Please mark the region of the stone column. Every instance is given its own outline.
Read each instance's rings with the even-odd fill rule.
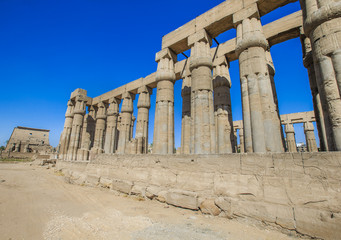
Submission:
[[[204,29],[188,37],[188,43],[191,48],[190,66],[191,76],[191,90],[193,102],[191,113],[193,121],[194,151],[195,154],[208,154],[216,152],[216,134],[214,113],[213,98],[212,71],[212,57],[210,52],[210,48],[212,41]]]
[[[328,124],[326,125],[330,125],[329,120],[324,118],[320,97],[320,92],[319,94],[317,83],[315,69],[313,60],[313,56],[311,46],[310,39],[305,36],[303,32],[303,28],[301,28],[301,38],[303,54],[303,65],[307,68],[312,96],[313,103],[316,122],[317,127],[320,141],[320,149],[323,151],[328,151],[329,147],[327,143],[328,140],[325,127],[327,120]]]
[[[132,120],[133,106],[133,102],[134,96],[133,94],[129,92],[125,92],[122,96],[123,101],[121,109],[121,121],[119,130],[120,130],[118,142],[118,146],[117,153],[121,154],[125,154],[127,145],[130,140],[131,128]]]
[[[85,114],[86,102],[86,96],[82,94],[76,96],[74,111],[74,115],[73,120],[69,146],[67,156],[67,160],[73,161],[77,160],[77,154],[78,150],[80,147],[80,141],[82,129],[84,114]]]
[[[150,98],[150,94],[152,93],[151,89],[146,86],[142,86],[138,90],[139,97],[137,106],[138,110],[137,120],[136,127],[136,133],[135,137],[137,141],[137,153],[141,154],[143,153],[144,154],[148,153],[148,134],[149,120]]]
[[[297,152],[297,149],[295,137],[295,133],[294,128],[292,123],[287,123],[285,126],[286,139],[287,151],[290,152]]]
[[[136,117],[133,115],[132,114],[131,121],[131,125],[129,135],[129,139],[133,139],[134,124],[135,124]]]
[[[310,152],[316,152],[318,151],[317,147],[316,142],[314,131],[314,127],[312,123],[310,122],[305,122],[304,125],[304,131],[306,139],[307,151]]]
[[[104,148],[104,152],[110,154],[114,153],[116,152],[117,142],[116,143],[117,137],[117,130],[118,116],[120,100],[115,98],[111,98],[109,101],[109,107],[107,111],[107,124],[105,140]]]
[[[107,115],[106,114],[106,110],[107,106],[102,102],[100,102],[97,107],[96,120],[96,122],[95,135],[93,148],[91,150],[92,154],[97,155],[95,154],[103,153],[104,151],[104,142],[106,123],[106,119]]]
[[[239,131],[240,145],[240,153],[244,153],[245,152],[244,139],[244,132],[242,127]]]
[[[174,154],[174,81],[175,79],[174,64],[177,58],[176,55],[169,49],[167,48],[162,50],[156,54],[156,60],[158,63],[158,67],[156,75],[157,87],[156,106],[155,113],[154,132],[153,149],[153,153],[158,154]]]
[[[309,37],[312,44],[312,51],[316,75],[317,85],[320,96],[321,104],[324,116],[327,139],[327,143],[329,151],[341,151],[341,100],[340,96],[341,88],[341,24],[341,1],[327,0],[299,0],[303,11],[304,34]]]
[[[181,140],[181,154],[190,154],[191,152],[191,76],[189,75],[190,76],[186,76],[183,80],[182,87],[182,91],[181,93],[183,102],[182,103],[182,119]]]
[[[83,121],[83,125],[82,129],[81,140],[80,149],[78,149],[77,156],[77,160],[80,161],[84,161],[89,160],[89,153],[91,141],[90,132],[89,134],[88,130],[89,114],[85,114]]]
[[[216,119],[216,153],[222,154],[227,153],[233,153],[232,144],[234,136],[232,115],[231,102],[230,92],[231,84],[230,76],[228,68],[228,63],[225,58],[217,59],[214,61],[215,65],[213,69],[213,78],[214,104],[214,108]]]
[[[269,48],[268,43],[264,35],[258,12],[257,4],[253,4],[248,7],[233,15],[233,19],[234,23],[237,27],[236,53],[239,58],[242,96],[244,134],[245,140],[245,148],[247,152],[284,152],[282,137],[281,127],[277,110],[278,108],[275,99],[276,94],[271,82],[266,55],[266,50]]]
[[[66,157],[68,150],[71,132],[72,128],[73,118],[74,112],[73,114],[74,106],[73,101],[69,100],[67,106],[67,110],[65,116],[65,120],[63,132],[62,132],[60,140],[60,144],[59,159],[66,159]]]

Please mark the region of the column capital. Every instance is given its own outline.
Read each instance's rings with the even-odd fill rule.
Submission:
[[[79,114],[84,115],[86,110],[85,107],[86,109],[86,96],[82,95],[77,95],[75,101],[74,114]]]
[[[306,36],[309,36],[312,30],[313,30],[317,27],[325,22],[332,20],[330,19],[340,18],[341,16],[341,3],[339,0],[338,2],[330,1],[330,3],[326,4],[319,8],[314,11],[314,9],[306,9],[305,5],[303,8],[303,12],[304,10],[306,16],[304,23],[304,29]],[[309,11],[309,14],[306,13]]]
[[[182,84],[182,88],[181,95],[182,97],[187,96],[191,94],[191,78],[190,76],[186,76],[183,80]]]
[[[126,92],[122,94],[122,97],[123,101],[121,110],[122,114],[124,112],[132,113],[133,111],[133,100],[135,99],[135,95],[134,94],[129,92]]]
[[[150,96],[152,92],[151,88],[150,88],[146,86],[141,86],[143,87],[138,88],[139,99],[138,100],[137,108],[150,108]]]
[[[195,43],[200,42],[210,43],[208,44],[211,45],[212,45],[212,39],[208,34],[205,29],[203,29],[193,34],[188,37],[188,43],[189,47],[192,47]]]
[[[106,119],[106,106],[103,102],[99,102],[97,108],[98,106],[96,117],[96,119]]]
[[[72,101],[70,99],[67,104],[67,110],[65,116],[67,118],[72,118],[74,115],[74,111],[73,113],[74,107],[74,105]]]
[[[156,59],[155,59],[158,64],[156,75],[156,81],[161,81],[166,80],[171,81],[175,81],[176,78],[174,69],[174,65],[177,60],[177,56],[171,49],[167,48],[166,48],[159,51],[161,52],[156,53]]]
[[[114,97],[109,99],[109,106],[107,110],[107,116],[113,116],[118,114],[119,110],[119,105],[121,101],[121,100]]]
[[[285,126],[285,132],[288,133],[295,133],[294,128],[292,123],[287,123]]]
[[[304,132],[309,131],[314,131],[314,124],[313,126],[312,122],[308,122],[308,121],[304,123]]]

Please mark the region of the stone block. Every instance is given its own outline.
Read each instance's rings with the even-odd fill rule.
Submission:
[[[85,185],[95,187],[99,184],[100,177],[96,175],[89,174],[86,176]]]
[[[262,180],[261,177],[256,177],[253,175],[226,174],[216,174],[214,178],[214,194],[218,196],[234,197],[238,197],[244,199],[252,200],[253,199],[259,199],[263,198]]]
[[[213,189],[213,187],[214,173],[196,172],[183,171],[179,171],[177,177],[177,188],[193,191],[209,191]]]
[[[306,234],[313,237],[325,239],[340,239],[341,233],[341,213],[334,213],[329,211],[325,211],[320,209],[314,209],[302,207],[295,207],[294,210],[295,210],[296,228],[299,233]]]
[[[274,166],[275,170],[275,174],[278,176],[289,177],[293,177],[298,178],[303,176],[304,174],[303,162],[302,161],[301,154],[283,153],[275,153],[272,155],[273,157]]]
[[[241,154],[241,173],[244,174],[254,175],[258,175],[267,176],[274,175],[274,166],[272,156],[272,154],[268,153],[255,153],[251,154]]]
[[[150,198],[148,199],[152,199],[156,197],[157,197],[159,192],[162,191],[162,188],[161,188],[157,186],[149,186],[148,188],[147,186],[146,193],[146,197]]]
[[[70,182],[75,184],[80,185],[84,184],[84,183],[86,179],[86,174],[76,171],[72,171],[70,179]]]
[[[189,209],[198,210],[198,197],[196,193],[194,192],[180,190],[174,189],[172,189],[168,191],[166,195],[166,201],[168,204],[180,207]]]
[[[166,191],[161,191],[158,193],[158,197],[157,195],[156,200],[158,200],[160,202],[165,203],[166,201],[166,196],[168,192]]]
[[[264,193],[264,199],[269,202],[286,205],[290,203],[290,201],[286,192],[285,184],[283,179],[282,178],[274,177],[264,177],[263,179]]]
[[[131,194],[134,195],[139,195],[145,197],[146,195],[146,185],[137,183],[135,181],[133,188],[132,186]]]
[[[214,199],[210,199],[202,201],[199,208],[200,208],[201,212],[205,214],[209,214],[214,216],[218,216],[219,215],[221,211],[216,205]]]
[[[231,198],[225,197],[219,197],[215,199],[215,204],[224,212],[226,217],[231,218],[233,217],[231,205]]]
[[[133,182],[125,180],[114,179],[112,182],[112,189],[123,193],[130,194],[131,191],[133,186]]]
[[[112,187],[112,180],[110,179],[105,177],[101,177],[99,183],[101,187],[106,188],[107,188],[111,189]]]
[[[257,8],[257,3],[252,3],[254,4],[251,4],[246,7],[245,7],[241,10],[235,13],[234,12],[233,19],[233,23],[236,24],[237,24],[247,18],[254,17],[259,17],[258,6]]]
[[[176,182],[176,174],[168,169],[161,168],[163,169],[154,168],[156,169],[150,169],[150,183],[154,185],[165,186],[171,186],[175,184]]]
[[[241,201],[232,200],[231,203],[232,213],[237,216],[248,217],[261,221],[272,223],[279,225],[287,229],[295,229],[295,224],[293,212],[293,207],[278,204],[274,204],[265,202],[261,202]]]

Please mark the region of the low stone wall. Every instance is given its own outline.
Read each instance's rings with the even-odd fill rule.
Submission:
[[[245,154],[211,155],[174,155],[170,156],[154,155],[98,155],[96,159],[90,162],[74,162],[58,161],[57,166],[73,183],[108,188],[127,194],[139,195],[180,207],[197,210],[214,215],[218,215],[230,218],[237,217],[247,217],[313,237],[328,239],[338,239],[341,235],[341,153],[328,153]]]

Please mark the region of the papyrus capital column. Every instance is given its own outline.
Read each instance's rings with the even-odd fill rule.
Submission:
[[[233,148],[232,144],[234,141],[234,136],[232,115],[231,100],[230,94],[231,82],[229,71],[229,65],[225,57],[215,59],[214,63],[213,72],[213,82],[214,100],[214,104],[216,131],[216,152],[221,154],[226,153],[233,153]]]
[[[287,123],[285,126],[286,139],[287,151],[290,152],[297,152],[297,149],[295,137],[295,131],[292,123]]]
[[[277,112],[276,94],[271,81],[266,52],[268,49],[268,43],[264,35],[262,26],[259,17],[257,3],[250,5],[233,15],[233,21],[237,29],[236,46],[236,52],[239,58],[241,84],[243,115],[244,139],[246,152],[283,152],[284,150],[281,127],[278,113]]]
[[[182,119],[181,140],[181,149],[180,149],[182,154],[189,154],[192,152],[191,147],[191,121],[191,77],[192,76],[188,75],[183,78],[181,94],[182,98]]]
[[[119,134],[118,145],[117,153],[123,154],[126,153],[126,148],[128,143],[131,139],[130,140],[131,134],[132,117],[133,109],[133,101],[135,97],[135,95],[129,92],[125,92],[122,96],[123,101],[121,109],[121,121],[119,130],[120,130]]]
[[[107,110],[107,123],[105,139],[104,150],[105,153],[111,153],[109,154],[115,153],[115,152],[117,148],[117,134],[118,134],[117,130],[117,126],[119,109],[119,105],[121,100],[113,97],[114,98],[109,99],[109,106]]]
[[[174,65],[176,61],[177,57],[170,49],[167,48],[162,50],[156,54],[156,62],[158,62],[158,66],[156,74],[157,87],[156,106],[155,113],[154,130],[153,153],[160,154],[174,154],[174,82],[175,78]]]
[[[78,94],[75,98],[74,114],[71,133],[70,140],[67,157],[68,160],[77,160],[77,152],[80,147],[81,131],[82,131],[83,121],[84,116],[86,109],[86,91],[80,89]]]
[[[213,98],[212,73],[212,58],[210,48],[212,40],[205,30],[201,30],[188,37],[188,43],[191,48],[190,66],[191,76],[191,95],[192,101],[191,116],[192,118],[194,142],[193,153],[198,154],[207,154],[216,152],[216,134],[214,113]]]
[[[341,17],[341,1],[327,0],[300,0],[303,13],[304,32],[306,36],[310,38],[311,46],[316,76],[317,86],[319,92],[327,138],[327,149],[331,151],[334,150],[341,151],[341,100],[340,96],[341,88]]]
[[[91,150],[92,159],[96,154],[97,154],[105,152],[104,151],[104,140],[106,124],[107,113],[106,112],[107,107],[105,103],[101,102],[99,102],[97,106],[96,119],[96,124],[94,142],[93,147]]]
[[[61,135],[60,142],[59,160],[60,159],[65,159],[66,157],[69,145],[70,138],[73,120],[74,112],[73,114],[74,107],[74,103],[70,100],[69,99],[67,106],[67,110],[65,116],[65,121],[63,131]]]
[[[136,133],[135,137],[137,142],[137,153],[147,153],[148,151],[148,138],[149,120],[150,98],[152,91],[149,87],[145,86],[141,86],[138,90],[139,97],[137,105],[138,111],[136,127]]]
[[[314,127],[312,123],[310,122],[305,122],[304,125],[304,131],[306,138],[307,151],[310,152],[316,152],[318,151],[316,143],[316,140],[314,132]]]

